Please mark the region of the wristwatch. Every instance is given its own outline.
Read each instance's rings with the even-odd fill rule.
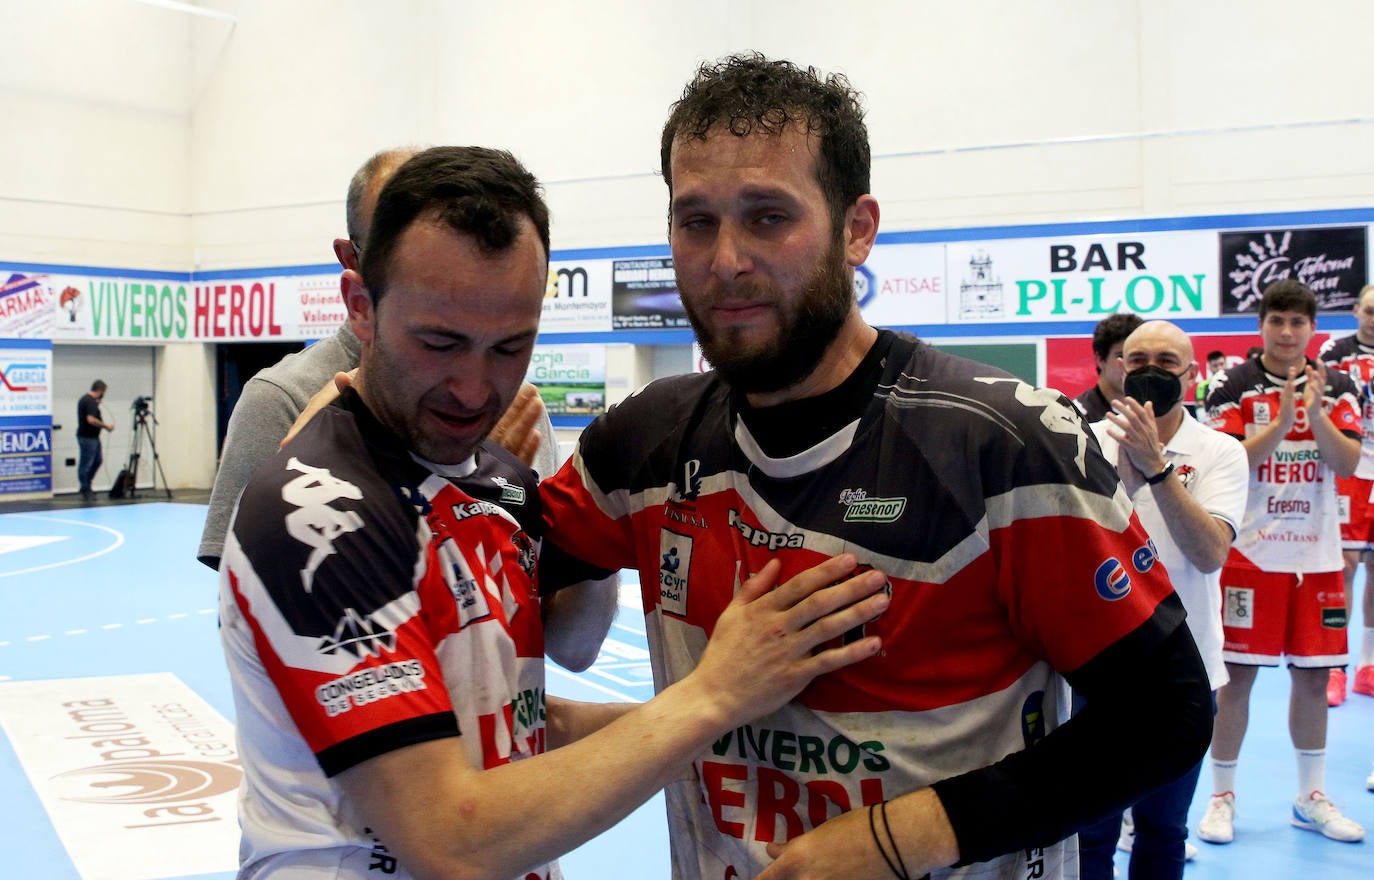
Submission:
[[[1161,471],[1153,476],[1147,477],[1144,480],[1145,484],[1152,486],[1156,485],[1164,480],[1175,471],[1175,464],[1170,460]]]

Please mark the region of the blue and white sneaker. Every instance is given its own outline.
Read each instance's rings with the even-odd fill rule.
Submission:
[[[1300,797],[1293,805],[1291,824],[1305,830],[1317,832],[1330,839],[1343,842],[1358,842],[1364,840],[1365,832],[1363,827],[1354,821],[1342,815],[1336,806],[1322,792],[1314,791],[1305,799]]]

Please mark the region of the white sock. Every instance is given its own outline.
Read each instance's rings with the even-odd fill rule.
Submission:
[[[1374,664],[1374,627],[1368,626],[1364,626],[1362,635],[1359,665],[1361,666]]]
[[[1213,795],[1219,795],[1234,791],[1237,764],[1237,760],[1225,761],[1214,759],[1211,762],[1213,780],[1214,778]]]
[[[1325,768],[1326,749],[1310,750],[1295,749],[1298,772],[1299,796],[1301,800],[1308,800],[1313,792],[1319,791],[1324,792],[1325,784],[1324,772]]]

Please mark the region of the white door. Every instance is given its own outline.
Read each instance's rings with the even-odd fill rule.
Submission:
[[[102,433],[104,462],[92,481],[94,491],[107,490],[120,470],[128,464],[133,436],[133,401],[141,396],[154,398],[149,410],[154,416],[144,420],[149,428],[155,428],[156,398],[154,386],[156,347],[146,346],[69,344],[55,343],[53,351],[53,493],[78,491],[77,463],[79,456],[76,434],[78,401],[96,379],[103,379],[108,386],[101,408],[104,419],[115,424],[115,431]],[[148,441],[140,434],[141,457],[137,485],[152,485],[153,456]]]

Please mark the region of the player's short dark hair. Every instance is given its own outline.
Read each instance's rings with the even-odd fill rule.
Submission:
[[[458,233],[474,238],[481,252],[500,253],[510,248],[519,236],[521,216],[529,219],[534,225],[547,258],[550,244],[549,213],[538,181],[510,152],[486,148],[449,146],[426,149],[405,162],[386,183],[380,192],[360,270],[375,307],[386,291],[391,258],[404,231],[420,218],[430,218]]]
[[[1145,321],[1135,313],[1124,312],[1111,315],[1099,321],[1094,330],[1092,341],[1092,350],[1097,359],[1104,360],[1109,356],[1113,347],[1122,342],[1138,327]]]
[[[1288,311],[1304,313],[1310,320],[1315,320],[1317,304],[1316,294],[1307,285],[1295,279],[1284,279],[1273,283],[1264,289],[1260,302],[1259,317],[1261,322],[1270,311]]]
[[[758,53],[732,55],[716,63],[703,63],[671,109],[661,135],[661,171],[672,195],[671,149],[676,141],[694,139],[703,141],[717,128],[742,138],[754,133],[777,135],[791,126],[820,138],[816,177],[829,206],[833,224],[838,228],[848,208],[870,189],[871,155],[861,96],[841,73],[822,77],[814,67],[802,68],[785,60],[771,60]]]
[[[1227,358],[1226,354],[1220,350],[1214,350],[1207,353],[1206,360],[1209,362],[1218,358]]]
[[[90,387],[90,391],[95,392],[100,392],[106,390],[107,385],[103,380],[97,379],[92,384]]]

